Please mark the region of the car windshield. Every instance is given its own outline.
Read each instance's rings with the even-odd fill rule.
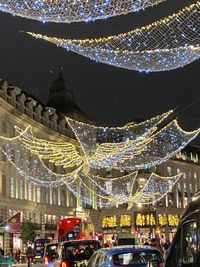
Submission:
[[[65,256],[67,260],[72,260],[76,262],[76,261],[89,260],[90,258],[96,250],[100,248],[100,245],[98,241],[94,241],[90,240],[92,241],[83,241],[77,242],[79,241],[73,242],[68,242],[64,244],[64,250]]]
[[[54,243],[56,244],[47,245],[45,251],[45,256],[48,256],[49,259],[55,259],[58,255],[57,251],[58,247],[58,243]]]
[[[144,266],[150,260],[159,260],[160,263],[161,261],[161,257],[158,251],[144,251],[140,252],[130,252],[120,253],[113,255],[113,259],[112,260],[114,265],[119,266],[132,266],[130,267],[137,266]]]

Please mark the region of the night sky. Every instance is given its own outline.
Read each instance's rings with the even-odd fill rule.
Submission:
[[[181,126],[188,130],[200,127],[200,93],[199,89],[200,79],[200,61],[197,61],[180,69],[168,72],[152,73],[149,74],[126,70],[95,62],[60,48],[41,40],[36,40],[31,37],[26,35],[23,31],[31,31],[48,35],[61,37],[74,38],[101,37],[128,31],[147,24],[167,16],[196,1],[178,0],[168,0],[155,7],[149,8],[144,11],[114,18],[88,23],[75,23],[69,24],[43,23],[31,20],[27,20],[0,12],[0,78],[4,79],[30,93],[45,104],[48,97],[48,91],[52,81],[57,78],[59,67],[64,66],[65,78],[71,83],[75,99],[79,107],[83,110],[95,121],[99,124],[108,125],[120,125],[138,118],[148,118],[176,107],[175,114],[179,121]]]

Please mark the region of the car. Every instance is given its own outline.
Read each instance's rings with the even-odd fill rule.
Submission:
[[[164,267],[164,261],[162,255],[160,251],[152,247],[148,246],[135,246],[130,245],[126,246],[118,246],[110,248],[103,248],[95,252],[89,261],[86,267],[125,267],[123,266],[130,267]]]
[[[54,243],[46,245],[44,252],[43,260],[42,265],[43,263],[43,267],[53,267],[54,263],[54,262],[58,257],[58,255],[59,243]]]
[[[88,261],[95,251],[101,248],[100,243],[99,241],[95,240],[72,240],[70,241],[66,241],[59,243],[58,248],[58,256],[55,260],[53,266],[56,267],[86,267]]]
[[[183,214],[176,233],[170,246],[167,254],[165,266],[168,267],[199,267],[200,265],[200,230],[199,232],[200,226],[200,191],[198,191],[193,198],[186,208]]]

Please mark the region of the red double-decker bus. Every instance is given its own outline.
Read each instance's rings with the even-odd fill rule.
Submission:
[[[58,221],[57,227],[58,235],[58,242],[71,240],[86,239],[90,239],[94,237],[94,227],[92,223],[79,218],[73,217],[71,218],[66,218]]]

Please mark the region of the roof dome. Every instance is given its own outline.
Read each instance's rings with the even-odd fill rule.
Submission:
[[[58,78],[54,81],[53,81],[49,91],[49,96],[48,100],[47,105],[48,106],[55,108],[58,112],[65,114],[65,115],[71,113],[81,113],[83,117],[83,115],[85,115],[83,111],[79,108],[75,102],[73,94],[70,83],[64,79],[64,77],[63,68],[60,68]]]

